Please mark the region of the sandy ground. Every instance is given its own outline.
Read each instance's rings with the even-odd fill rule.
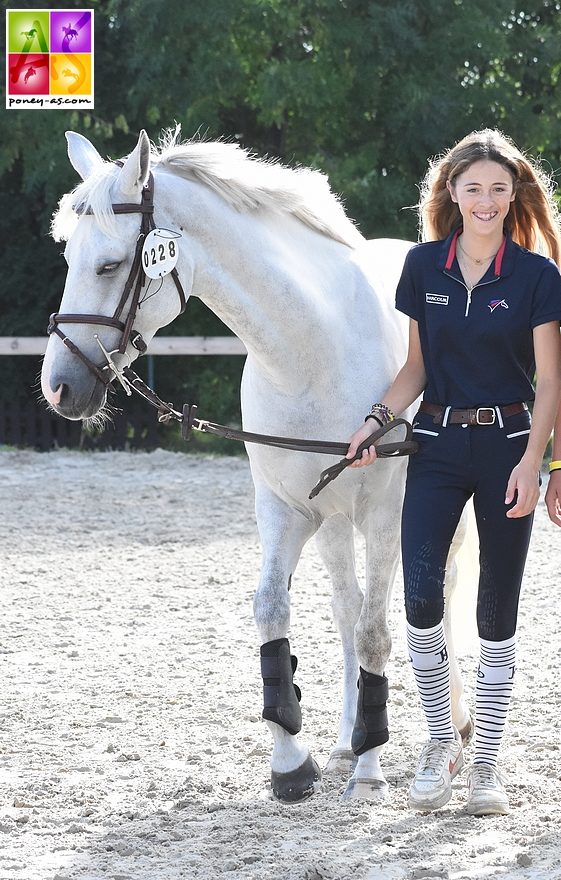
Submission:
[[[2,694],[0,705],[0,880],[169,880],[226,876],[256,880],[408,880],[493,878],[531,880],[561,878],[559,748],[559,584],[560,538],[540,505],[529,561],[519,632],[518,678],[503,759],[513,810],[509,817],[477,819],[464,814],[465,784],[458,779],[451,803],[438,813],[419,817],[406,808],[406,792],[423,730],[404,649],[401,583],[397,582],[391,609],[394,649],[388,670],[392,737],[383,757],[392,797],[384,806],[340,802],[344,779],[327,779],[322,792],[304,804],[289,808],[267,799],[269,732],[261,720],[258,640],[252,619],[251,601],[260,561],[248,465],[243,459],[193,457],[159,451],[149,454],[4,451],[0,453],[1,567],[3,610],[0,643]],[[339,699],[340,647],[330,616],[330,587],[313,544],[308,545],[294,579],[291,641],[300,661],[298,679],[303,691],[304,736],[321,765],[334,742]],[[475,662],[472,646],[461,660],[471,697]]]

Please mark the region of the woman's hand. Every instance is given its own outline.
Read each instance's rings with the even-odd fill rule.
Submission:
[[[550,474],[548,486],[545,496],[545,500],[550,520],[556,525],[561,527],[561,470],[556,470]]]
[[[358,448],[379,426],[376,420],[370,418],[351,436],[349,449],[345,457],[351,460],[355,455]],[[377,458],[375,447],[376,446],[372,445],[362,452],[361,458],[352,463],[349,467],[356,468],[372,464]]]
[[[519,518],[529,515],[535,508],[539,499],[539,480],[538,467],[522,458],[518,465],[512,470],[508,483],[505,498],[505,504],[509,505],[517,494],[516,502],[514,506],[505,513],[508,518]]]

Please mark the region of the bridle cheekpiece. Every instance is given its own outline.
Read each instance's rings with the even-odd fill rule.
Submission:
[[[69,350],[78,357],[103,384],[108,386],[116,375],[129,395],[128,385],[122,378],[122,373],[111,358],[115,354],[125,354],[129,343],[142,354],[146,353],[147,346],[140,332],[134,330],[134,324],[139,307],[141,294],[147,279],[142,260],[143,245],[147,236],[155,228],[154,217],[154,179],[151,171],[148,180],[142,190],[140,203],[121,203],[111,204],[114,214],[141,213],[140,231],[137,238],[133,260],[121,297],[112,317],[101,315],[76,313],[72,314],[54,313],[50,316],[47,332],[50,336],[54,332]],[[105,361],[100,365],[95,364],[58,326],[64,323],[114,327],[121,332],[118,348],[108,353],[96,333],[94,336],[104,355]],[[175,266],[171,272],[179,297],[181,306],[180,313],[184,312],[186,305],[186,297]],[[73,208],[77,214],[94,214],[91,208],[77,206]],[[123,313],[128,301],[133,292],[128,313],[123,321]],[[117,161],[116,164],[122,167],[123,161]]]

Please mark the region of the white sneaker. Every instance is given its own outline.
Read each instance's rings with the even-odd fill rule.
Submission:
[[[509,811],[509,801],[501,778],[495,767],[489,764],[479,763],[472,765],[469,770],[467,779],[468,797],[466,808],[468,814],[477,816],[490,815],[507,815]]]
[[[414,780],[411,785],[409,793],[409,807],[421,811],[429,811],[441,808],[449,801],[452,793],[451,782],[463,767],[463,754],[461,737],[455,728],[455,739],[446,741],[432,740],[426,743],[422,750]]]

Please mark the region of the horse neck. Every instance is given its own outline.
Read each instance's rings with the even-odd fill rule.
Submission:
[[[349,248],[309,228],[293,217],[264,211],[240,213],[203,185],[173,176],[171,203],[174,222],[187,232],[183,247],[188,249],[193,281],[191,293],[199,298],[245,343],[249,357],[276,384],[294,384],[294,380],[307,382],[311,351],[314,358],[314,369],[329,370],[332,359],[326,345],[333,333],[343,286],[343,277],[348,270]],[[161,187],[156,183],[157,190],[169,185],[171,175],[162,175]]]

